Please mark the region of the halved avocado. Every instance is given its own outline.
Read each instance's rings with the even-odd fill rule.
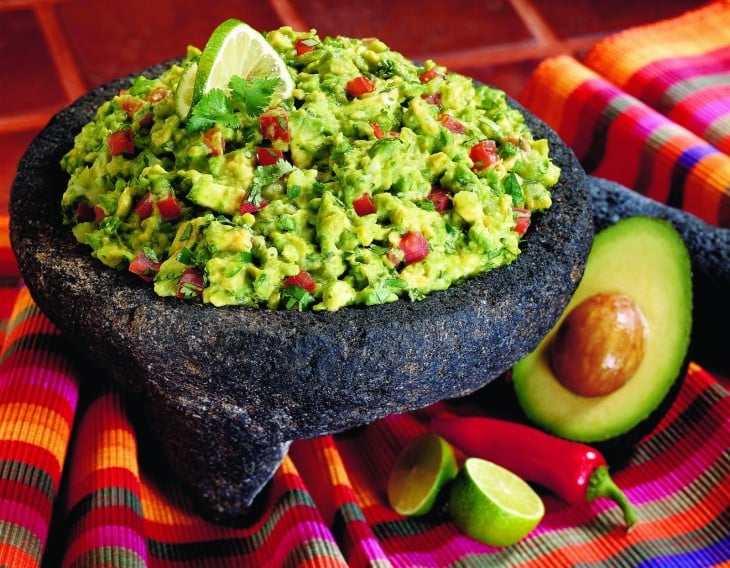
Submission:
[[[587,443],[624,441],[633,444],[642,435],[654,428],[668,407],[667,400],[674,397],[685,371],[692,321],[692,278],[690,256],[682,238],[669,222],[657,218],[636,216],[624,219],[596,234],[581,282],[561,317],[533,352],[513,366],[512,378],[517,400],[528,419],[543,429],[562,437]],[[626,382],[603,395],[593,375],[610,375],[626,361],[626,374],[615,382]],[[581,373],[585,376],[585,389],[575,388],[574,382]],[[636,323],[637,312],[642,320],[641,338],[631,326]],[[622,298],[613,310],[605,298]],[[602,306],[605,313],[596,314],[595,305]],[[627,313],[625,305],[629,303],[635,307]],[[631,360],[639,364],[632,371]],[[586,360],[594,363],[593,367],[585,365]],[[626,329],[626,319],[633,323]],[[595,325],[603,317],[603,324]]]

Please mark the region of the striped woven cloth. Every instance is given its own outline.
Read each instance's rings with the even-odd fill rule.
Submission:
[[[691,362],[679,395],[660,424],[637,445],[634,455],[612,476],[637,508],[640,523],[627,535],[619,507],[606,499],[573,506],[544,491],[546,515],[535,531],[513,546],[495,549],[465,537],[444,514],[415,520],[401,517],[388,507],[384,486],[395,457],[408,442],[426,430],[433,415],[461,411],[460,403],[440,403],[420,411],[390,416],[361,429],[294,443],[263,495],[259,506],[237,525],[214,524],[197,515],[190,497],[163,463],[133,400],[102,376],[94,376],[68,355],[62,336],[38,309],[17,275],[7,233],[7,218],[0,219],[0,566],[21,567],[312,567],[651,566],[718,566],[730,563],[730,398],[726,381]],[[611,178],[659,200],[679,206],[719,225],[727,223],[728,159],[722,93],[713,83],[723,72],[716,66],[730,47],[730,5],[719,2],[675,20],[625,32],[597,45],[583,62],[567,57],[550,58],[536,71],[523,102],[556,129],[593,173]],[[693,39],[675,47],[676,37]]]
[[[547,59],[539,65],[520,96],[520,102],[550,125],[573,150],[589,174],[615,181],[666,204],[686,210],[714,225],[730,228],[730,2],[722,0],[705,5],[678,18],[627,30],[597,43],[581,61],[569,56],[559,56]]]

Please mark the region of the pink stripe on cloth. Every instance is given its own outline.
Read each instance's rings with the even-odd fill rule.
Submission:
[[[22,531],[26,540],[31,536],[38,543],[32,548],[37,548],[38,552],[42,552],[47,536],[51,518],[49,512],[39,513],[38,508],[18,502],[19,501],[10,496],[0,499],[0,528],[0,540],[7,542],[14,542],[7,535],[14,533],[18,534]],[[7,530],[14,526],[14,530]]]
[[[57,331],[34,305],[26,289],[19,291],[11,316],[0,362],[0,391],[3,403],[0,407],[0,444],[24,450],[14,456],[13,467],[1,468],[0,475],[5,482],[0,484],[2,507],[0,527],[4,545],[0,549],[0,565],[17,562],[20,557],[39,566],[46,545],[56,497],[59,491],[64,462],[70,440],[78,399],[78,381],[67,357],[56,351],[50,338],[57,336]]]
[[[663,114],[669,113],[673,107],[681,98],[665,96],[668,90],[675,89],[679,85],[694,81],[698,81],[703,77],[728,73],[730,69],[730,45],[710,52],[683,57],[675,57],[657,60],[643,67],[630,78],[623,87],[623,89]],[[589,58],[588,63],[590,67],[591,60]]]
[[[132,556],[138,560],[140,566],[145,566],[147,559],[145,538],[136,531],[124,526],[118,526],[113,524],[114,515],[110,515],[109,523],[91,528],[81,534],[76,535],[71,546],[67,549],[64,561],[64,566],[79,566],[85,564],[79,561],[83,558],[89,560],[96,557],[98,564],[93,565],[106,565],[102,560],[110,557],[109,550],[120,549],[124,551],[126,557]]]

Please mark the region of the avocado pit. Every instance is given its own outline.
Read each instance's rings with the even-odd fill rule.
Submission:
[[[601,292],[588,297],[575,307],[566,317],[557,331],[551,346],[551,365],[556,378],[565,388],[578,395],[589,397],[606,395],[620,388],[628,382],[635,373],[645,355],[648,331],[646,319],[638,305],[626,294],[611,292]]]

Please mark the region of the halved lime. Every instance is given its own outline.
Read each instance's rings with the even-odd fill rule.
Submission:
[[[407,516],[419,516],[428,513],[433,507],[443,486],[456,476],[458,468],[453,450],[447,441],[434,432],[427,432],[414,439],[398,455],[391,471],[387,487],[387,495],[392,508],[400,514]]]
[[[452,485],[449,498],[449,511],[454,522],[467,535],[484,543],[494,546],[508,546],[520,540],[535,528],[544,516],[545,511],[542,499],[527,482],[512,472],[496,464],[480,458],[467,458]]]
[[[201,55],[195,80],[192,101],[193,105],[206,93],[215,88],[227,91],[232,76],[239,76],[247,80],[255,77],[265,79],[278,78],[280,82],[274,92],[282,98],[289,97],[294,87],[294,82],[283,59],[266,40],[262,34],[238,19],[228,19],[217,26],[209,38]]]
[[[174,101],[177,114],[181,119],[185,119],[189,114],[192,104],[194,85],[198,67],[197,62],[190,62],[184,67],[174,95]]]

